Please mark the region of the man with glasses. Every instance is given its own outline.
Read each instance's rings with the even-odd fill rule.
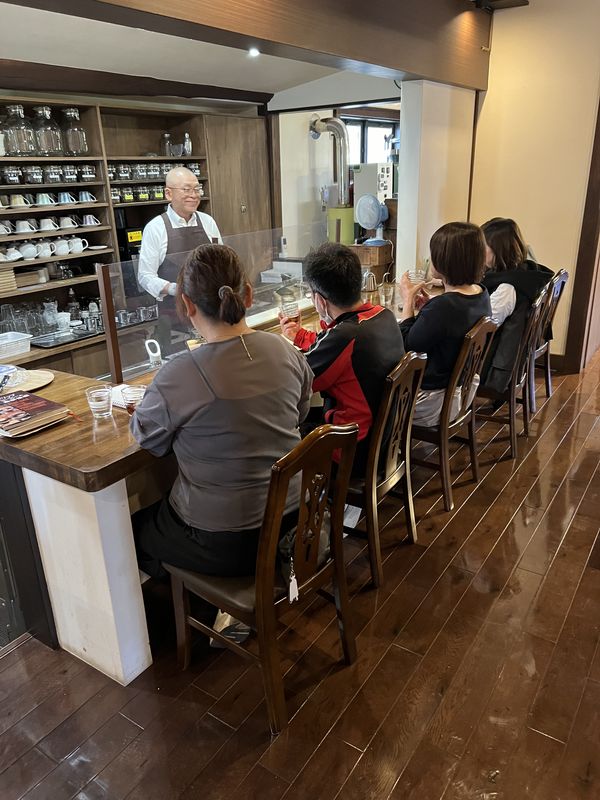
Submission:
[[[138,268],[138,284],[160,302],[160,311],[175,318],[174,299],[178,272],[188,253],[200,245],[217,241],[222,244],[221,236],[215,221],[210,215],[197,211],[200,201],[200,185],[195,174],[186,168],[177,166],[166,174],[166,197],[170,204],[165,212],[152,219],[144,228]]]

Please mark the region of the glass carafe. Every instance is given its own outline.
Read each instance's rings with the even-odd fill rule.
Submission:
[[[35,131],[36,142],[38,154],[42,156],[59,156],[63,154],[62,134],[58,125],[51,117],[51,109],[47,106],[39,106],[34,108],[36,115],[33,122],[33,127]]]
[[[63,122],[63,142],[65,155],[70,156],[78,156],[87,154],[89,151],[86,132],[80,122],[79,109],[71,107],[63,109],[63,113],[65,118]]]
[[[4,124],[4,145],[7,156],[26,156],[36,154],[36,146],[35,133],[32,124],[24,117],[24,110],[22,105],[9,105],[7,109],[8,116]]]

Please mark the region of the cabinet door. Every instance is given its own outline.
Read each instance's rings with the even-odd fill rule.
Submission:
[[[265,118],[248,118],[206,115],[205,119],[210,176],[210,189],[212,213],[223,235],[240,234],[271,229],[271,215],[269,169],[266,122]]]

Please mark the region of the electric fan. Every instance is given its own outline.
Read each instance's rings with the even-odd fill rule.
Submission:
[[[376,234],[374,238],[367,239],[364,243],[366,245],[383,245],[387,243],[383,236],[383,223],[389,218],[389,211],[385,204],[380,202],[376,196],[371,194],[365,194],[360,197],[355,207],[355,219],[361,227],[367,230],[376,229]]]

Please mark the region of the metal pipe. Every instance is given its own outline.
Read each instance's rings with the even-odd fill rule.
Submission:
[[[323,133],[328,132],[333,135],[336,141],[336,163],[338,190],[338,206],[349,207],[349,180],[348,157],[349,146],[347,129],[345,123],[338,118],[327,118],[321,119],[314,117],[310,124],[310,133],[316,140]]]

